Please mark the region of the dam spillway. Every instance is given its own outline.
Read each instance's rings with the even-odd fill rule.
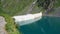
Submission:
[[[20,26],[32,23],[42,18],[42,12],[34,14],[29,14],[17,16],[13,16],[12,18],[14,18],[17,25],[18,23]]]

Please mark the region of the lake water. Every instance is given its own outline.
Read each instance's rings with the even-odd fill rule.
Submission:
[[[22,26],[21,25],[19,29],[22,33],[23,34],[60,34],[60,17],[53,17],[43,16],[42,19],[39,20],[33,23],[26,25]]]

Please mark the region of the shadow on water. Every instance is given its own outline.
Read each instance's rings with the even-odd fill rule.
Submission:
[[[19,30],[24,34],[60,34],[60,17],[53,17],[43,16],[43,18],[31,24],[26,25],[22,26],[19,27]]]

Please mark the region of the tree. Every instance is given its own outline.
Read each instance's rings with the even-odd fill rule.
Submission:
[[[38,6],[39,8],[40,6],[47,10],[51,2],[55,0],[37,0]]]

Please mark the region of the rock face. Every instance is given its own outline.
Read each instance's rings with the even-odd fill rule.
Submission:
[[[43,13],[43,16],[47,16],[54,17],[60,17],[60,7],[56,8],[55,8],[53,12],[49,14],[48,12]]]
[[[0,34],[7,34],[5,30],[5,25],[6,23],[4,17],[0,16]]]

